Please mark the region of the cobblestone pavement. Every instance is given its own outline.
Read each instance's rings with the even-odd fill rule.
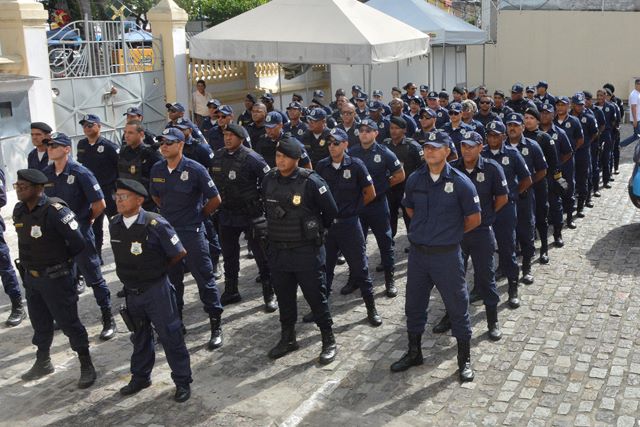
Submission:
[[[499,282],[502,299],[499,309],[504,338],[496,344],[488,341],[483,306],[472,306],[473,337],[472,360],[477,375],[473,382],[462,385],[457,382],[454,338],[432,335],[430,328],[443,313],[443,305],[436,291],[429,312],[429,330],[423,338],[425,365],[392,375],[388,366],[407,349],[403,311],[406,256],[402,250],[407,244],[404,234],[397,242],[399,298],[387,299],[383,294],[383,273],[375,273],[376,299],[385,324],[375,329],[367,326],[365,308],[358,296],[333,295],[332,304],[339,348],[337,360],[327,367],[316,363],[321,340],[316,325],[298,324],[300,350],[273,363],[265,354],[279,338],[278,316],[263,313],[260,287],[252,281],[257,273],[253,261],[243,260],[241,284],[243,303],[229,307],[224,314],[225,345],[217,351],[207,352],[208,325],[192,279],[187,283],[185,319],[189,333],[186,337],[194,371],[193,396],[185,405],[172,402],[173,387],[162,350],[158,351],[152,386],[133,397],[123,398],[117,392],[128,380],[129,358],[132,347],[125,331],[109,342],[99,342],[100,314],[90,290],[80,297],[81,318],[88,329],[99,380],[84,392],[75,388],[80,366],[62,333],[57,333],[51,350],[56,373],[33,383],[23,383],[19,377],[33,363],[35,349],[30,343],[32,330],[28,321],[16,328],[0,327],[0,424],[7,425],[203,425],[261,426],[266,425],[342,425],[375,426],[453,425],[578,426],[603,425],[634,426],[639,413],[640,391],[640,344],[638,337],[640,257],[640,214],[628,200],[626,188],[631,169],[629,148],[611,190],[606,190],[575,231],[565,231],[566,248],[550,250],[551,264],[534,266],[535,284],[521,288],[522,307],[514,311],[506,307],[506,282]],[[115,275],[110,250],[105,250],[106,264],[104,271],[113,295],[120,287]],[[0,297],[0,311],[3,321],[9,310],[8,298],[3,293]],[[339,289],[346,279],[345,268],[341,266],[333,289]],[[16,239],[10,220],[7,236],[15,255]],[[371,266],[379,260],[370,237]],[[307,307],[300,296],[301,312]],[[118,319],[121,332],[125,325]]]

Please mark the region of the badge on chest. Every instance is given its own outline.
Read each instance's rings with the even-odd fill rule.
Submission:
[[[229,170],[228,178],[231,180],[235,180],[236,178],[236,171],[232,170],[230,172]]]
[[[301,203],[301,195],[297,194],[294,194],[292,198],[292,204],[295,206],[299,206]]]
[[[380,163],[382,161],[381,156],[380,154],[376,154],[373,159],[375,163]]]
[[[67,179],[67,184],[71,185],[74,184],[75,180],[75,176],[73,175],[69,175]]]
[[[447,193],[452,193],[454,189],[453,183],[451,182],[446,182],[444,187],[444,191]]]
[[[97,147],[96,151],[99,153],[103,153],[104,151],[104,146],[101,145]]]
[[[131,244],[130,253],[137,256],[143,254],[142,245],[140,242],[132,242]]]
[[[188,171],[183,171],[180,176],[180,180],[185,181],[187,181],[189,179],[189,175]]]
[[[134,175],[135,173],[136,175],[136,167],[135,165],[131,165],[130,168],[130,174]]]
[[[43,233],[42,235],[41,227],[37,225],[35,225],[31,227],[30,235],[31,237],[36,239],[42,237]]]
[[[476,181],[479,182],[484,182],[485,180],[485,176],[483,172],[478,172],[478,174],[476,176]]]
[[[504,158],[503,156],[501,163],[504,165],[509,165],[510,161],[509,163],[509,158],[505,156]]]
[[[521,152],[523,156],[527,156],[529,155],[529,151],[527,147],[524,147]]]
[[[351,177],[351,173],[349,169],[347,169],[343,171],[343,178],[346,179],[350,179]]]

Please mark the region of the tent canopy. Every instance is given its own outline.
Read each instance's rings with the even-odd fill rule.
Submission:
[[[426,54],[429,46],[429,37],[420,31],[356,0],[274,0],[224,22],[193,37],[190,42],[190,56],[197,59],[230,60],[256,62],[350,64],[366,64],[385,63]]]
[[[450,14],[435,6],[428,3],[424,0],[370,0],[366,4],[424,32],[434,35],[430,40],[433,45],[441,44],[454,45],[467,45],[484,44],[487,39],[486,32],[455,16]]]

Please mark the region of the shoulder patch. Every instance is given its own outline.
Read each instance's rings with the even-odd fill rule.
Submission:
[[[63,205],[57,202],[55,202],[50,205],[54,207],[54,208],[58,210],[62,210],[64,207]]]
[[[325,187],[323,184],[323,186],[319,188],[319,193],[322,194],[326,193],[327,191],[326,185]]]
[[[100,190],[100,186],[97,182],[93,187],[93,188],[95,191],[99,191]]]
[[[171,238],[170,240],[171,242],[174,246],[178,244],[179,242],[179,237],[175,233]]]

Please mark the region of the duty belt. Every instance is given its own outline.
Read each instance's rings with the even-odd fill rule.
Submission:
[[[412,243],[410,244],[420,252],[426,255],[434,255],[448,253],[456,250],[459,248],[459,244],[430,246]]]
[[[43,269],[37,269],[29,268],[25,270],[31,277],[36,278],[49,278],[54,279],[66,276],[70,274],[70,266],[68,262],[61,263],[50,266]]]

